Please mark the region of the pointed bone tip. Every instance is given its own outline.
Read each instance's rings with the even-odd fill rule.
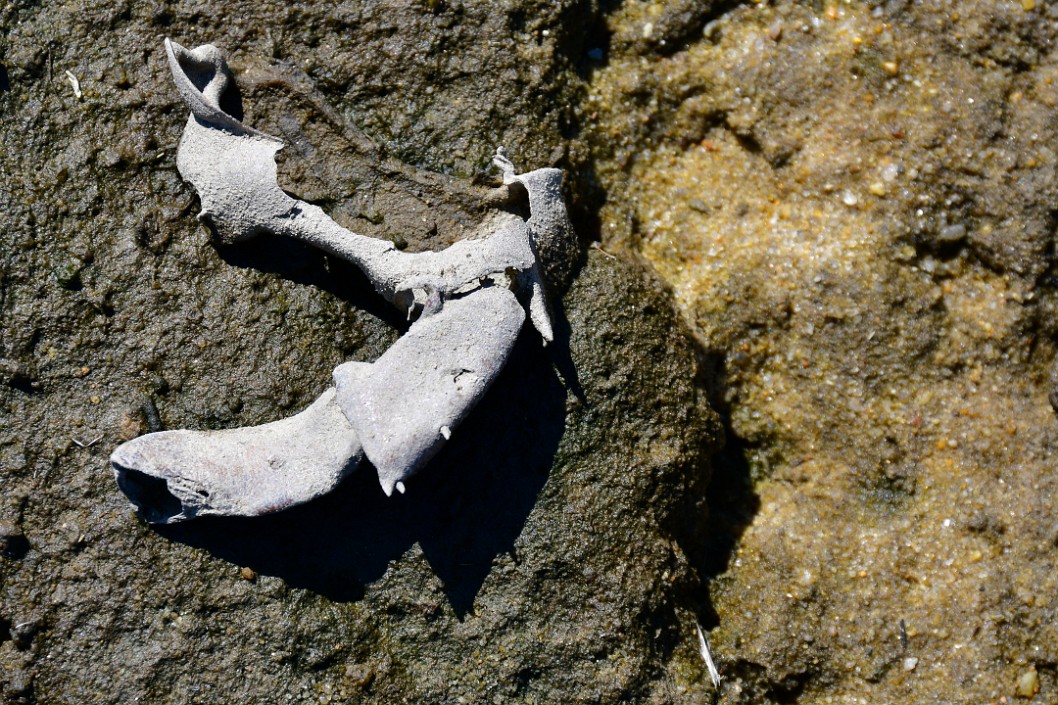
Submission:
[[[537,331],[540,336],[543,346],[547,347],[550,343],[554,342],[554,333],[548,321],[541,321],[533,320],[533,326]]]
[[[380,481],[383,491],[387,497],[392,497],[395,489],[400,494],[404,494],[406,489],[404,483],[401,481],[396,481],[388,479]]]
[[[190,52],[185,47],[165,36],[163,43],[167,54],[174,60],[181,55],[186,55]]]

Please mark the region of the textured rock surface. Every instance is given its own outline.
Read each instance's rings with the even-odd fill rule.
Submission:
[[[714,566],[712,644],[726,678],[719,700],[732,703],[1003,702],[1038,689],[1034,702],[1055,702],[1058,631],[1056,424],[1053,402],[1056,317],[1055,248],[1058,9],[1052,3],[967,2],[760,3],[691,18],[667,3],[624,3],[610,18],[615,49],[600,68],[582,116],[594,127],[598,172],[609,199],[601,216],[604,247],[638,249],[675,286],[682,311],[716,369],[710,381],[731,433],[727,461],[718,467],[710,497],[718,532],[738,547]]]
[[[240,78],[249,122],[284,139],[280,182],[350,226],[414,250],[440,247],[460,237],[460,218],[479,204],[481,176],[497,144],[506,144],[522,164],[584,167],[568,122],[583,85],[581,39],[594,14],[587,3],[441,3],[263,3],[236,10],[221,3],[80,3],[0,7],[0,607],[0,700],[15,703],[604,702],[700,700],[708,688],[695,649],[694,621],[708,608],[695,566],[701,560],[708,455],[718,442],[718,426],[696,384],[697,358],[663,286],[642,268],[593,249],[575,280],[575,252],[544,252],[564,310],[556,343],[545,352],[531,335],[521,339],[496,386],[405,496],[386,499],[369,473],[359,473],[325,500],[263,520],[215,520],[156,532],[137,520],[113,483],[106,453],[118,442],[157,427],[227,428],[283,418],[317,397],[342,359],[373,360],[405,326],[353,268],[300,245],[273,239],[218,248],[193,220],[198,205],[175,171],[174,152],[186,112],[170,85],[160,43],[166,34],[193,45],[209,40],[225,47]],[[399,160],[459,177],[416,172]],[[82,96],[77,98],[64,72],[76,75]]]

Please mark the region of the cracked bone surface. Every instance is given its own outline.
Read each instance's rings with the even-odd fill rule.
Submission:
[[[561,193],[562,171],[548,167],[519,175],[501,149],[494,160],[506,185],[519,184],[529,196],[529,219],[497,210],[484,220],[473,236],[437,252],[404,253],[387,241],[356,234],[337,224],[318,207],[290,196],[278,186],[275,156],[283,142],[243,124],[220,108],[220,98],[234,82],[220,51],[210,44],[189,50],[166,39],[165,46],[175,84],[191,111],[178,148],[177,164],[180,175],[194,187],[202,203],[200,218],[211,223],[222,242],[237,242],[266,232],[298,239],[359,266],[380,295],[412,316],[420,314],[407,333],[373,363],[349,362],[334,369],[335,386],[299,414],[270,424],[222,431],[165,431],[141,436],[118,447],[110,457],[118,484],[148,522],[169,523],[206,515],[254,516],[280,510],[328,493],[365,457],[376,467],[383,490],[405,492],[406,481],[441,448],[503,368],[526,317],[516,293],[527,299],[529,318],[546,345],[554,338],[537,255],[538,244],[573,234]]]

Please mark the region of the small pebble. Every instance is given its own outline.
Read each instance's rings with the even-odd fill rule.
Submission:
[[[887,191],[886,187],[884,183],[880,181],[875,181],[870,184],[869,189],[871,193],[878,197],[883,197],[886,195]]]
[[[937,237],[940,242],[945,243],[954,243],[963,239],[966,235],[966,226],[960,223],[945,226],[939,231]]]
[[[916,657],[908,657],[903,659],[903,669],[909,672],[914,670],[917,666],[919,659]]]
[[[702,199],[694,198],[689,200],[687,204],[689,208],[700,213],[709,214],[711,210],[708,205]]]
[[[855,193],[849,191],[845,191],[842,195],[842,202],[846,205],[851,207],[858,204],[858,198]]]
[[[354,663],[346,666],[345,672],[346,678],[350,684],[358,688],[365,688],[373,681],[375,674],[374,667],[370,664],[358,664]]]
[[[247,581],[254,581],[257,576],[254,570],[248,567],[243,567],[240,572],[241,578]]]
[[[1036,5],[1035,0],[1022,0],[1022,6],[1023,10],[1027,11],[1031,11],[1035,9]]]
[[[882,67],[889,75],[894,76],[899,75],[899,64],[895,61],[886,61],[882,63]]]
[[[1033,665],[1019,677],[1017,687],[1017,696],[1025,698],[1031,698],[1039,692],[1040,688],[1039,674]]]
[[[16,648],[23,651],[29,648],[34,638],[38,634],[40,627],[40,623],[36,618],[31,617],[24,619],[14,619],[15,624],[10,625],[9,632],[9,637],[14,644]]]
[[[895,180],[899,176],[900,170],[899,164],[891,162],[885,165],[881,170],[881,176],[884,181],[891,182]]]

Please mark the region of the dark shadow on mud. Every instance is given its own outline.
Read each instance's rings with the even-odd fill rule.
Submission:
[[[325,291],[346,302],[349,306],[384,321],[402,332],[407,330],[409,324],[397,309],[386,302],[376,293],[365,275],[354,265],[301,242],[275,235],[264,235],[229,246],[218,247],[218,252],[223,260],[231,266],[272,274],[291,282]]]
[[[422,471],[407,482],[407,494],[386,498],[373,469],[367,462],[331,494],[308,504],[263,518],[209,518],[157,530],[166,538],[204,549],[218,557],[262,574],[281,577],[291,586],[312,590],[339,602],[362,599],[366,585],[378,579],[416,543],[442,583],[449,602],[460,618],[472,610],[474,600],[498,555],[510,552],[547,478],[565,426],[565,391],[535,333],[526,329],[516,345],[508,365],[476,409],[453,434],[450,444]]]
[[[725,436],[725,446],[712,457],[712,474],[706,493],[708,516],[702,527],[703,540],[687,552],[706,586],[727,569],[740,539],[760,509],[760,499],[754,489],[747,457],[748,445],[733,432],[730,419],[730,405],[725,399],[725,391],[728,385],[725,356],[719,352],[700,349],[698,383],[708,396],[710,403],[720,416]],[[700,615],[702,628],[709,630],[718,625],[719,620],[712,608],[711,600],[707,600]]]

